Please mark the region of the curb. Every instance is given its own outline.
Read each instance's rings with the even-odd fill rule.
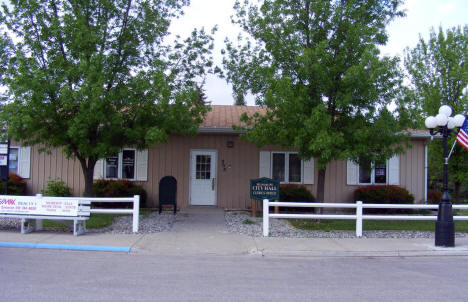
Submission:
[[[440,251],[436,250],[428,251],[413,250],[403,251],[290,251],[286,252],[270,251],[265,251],[265,250],[261,252],[262,256],[281,257],[328,257],[332,258],[341,257],[400,257],[431,257],[452,256],[468,257],[468,251]]]
[[[131,247],[121,246],[103,246],[81,245],[77,245],[55,244],[47,244],[33,243],[11,242],[0,242],[0,247],[28,248],[47,249],[68,250],[91,251],[117,252],[130,252]]]

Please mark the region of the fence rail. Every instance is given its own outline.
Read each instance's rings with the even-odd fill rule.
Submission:
[[[91,201],[91,205],[93,202],[108,203],[113,203],[117,202],[128,203],[130,202],[134,204],[132,209],[99,209],[91,208],[89,213],[110,214],[132,214],[132,232],[137,233],[139,229],[139,218],[140,196],[136,195],[133,197],[106,198],[88,198],[84,197],[78,198],[82,200],[87,200]]]
[[[438,216],[432,215],[375,215],[363,214],[363,209],[438,209],[438,205],[408,204],[364,204],[360,201],[353,203],[317,203],[295,202],[271,202],[265,198],[263,201],[263,236],[269,236],[269,218],[282,218],[305,219],[333,219],[356,220],[356,237],[362,237],[362,226],[363,220],[413,220],[417,221],[426,220],[436,220]],[[356,210],[355,214],[286,214],[270,213],[269,210],[269,206],[282,207],[318,208],[351,208]],[[468,220],[468,215],[459,215],[454,216],[454,220]],[[452,209],[468,209],[468,205],[452,205]]]

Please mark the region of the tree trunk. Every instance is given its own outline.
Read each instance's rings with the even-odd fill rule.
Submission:
[[[317,192],[317,194],[316,198],[317,202],[324,202],[324,198],[325,180],[326,168],[324,168],[318,170]]]
[[[79,158],[79,159],[83,173],[85,182],[85,187],[84,196],[87,197],[93,197],[93,191],[92,189],[93,185],[94,169],[96,162],[96,160],[94,160],[88,159],[88,161]]]
[[[325,168],[318,170],[317,192],[316,201],[320,203],[320,202],[324,202],[324,198],[325,180],[326,168]],[[317,212],[318,214],[322,214],[323,212],[323,208],[317,208]],[[318,219],[317,222],[320,222],[320,219]]]

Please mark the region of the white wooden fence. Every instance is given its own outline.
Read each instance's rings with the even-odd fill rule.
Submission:
[[[137,233],[139,229],[139,218],[140,196],[136,195],[133,197],[107,198],[85,198],[81,197],[80,199],[85,199],[91,201],[91,203],[95,202],[106,203],[129,203],[129,202],[133,203],[133,209],[101,209],[91,208],[89,213],[110,214],[132,214],[133,218],[132,229],[133,233]]]
[[[282,218],[305,219],[339,219],[356,220],[356,237],[362,237],[362,224],[363,220],[437,220],[437,215],[379,215],[363,214],[363,209],[377,208],[384,209],[438,209],[438,205],[414,204],[365,204],[360,201],[353,203],[321,203],[299,202],[271,202],[265,198],[263,201],[263,236],[269,236],[269,218]],[[355,214],[285,214],[269,213],[269,206],[285,207],[320,208],[350,208],[355,209]],[[452,209],[468,209],[468,205],[459,205],[453,204]],[[468,215],[464,216],[459,215],[454,216],[454,220],[468,220]]]

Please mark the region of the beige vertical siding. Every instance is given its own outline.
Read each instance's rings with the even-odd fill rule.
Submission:
[[[195,137],[172,136],[167,143],[148,149],[148,181],[140,183],[148,193],[148,206],[153,207],[157,206],[159,180],[166,175],[173,175],[178,180],[178,207],[189,207],[190,183],[189,177],[190,165],[190,151],[196,149],[216,150],[218,158],[217,167],[217,203],[218,207],[230,209],[245,209],[250,208],[249,187],[249,179],[258,178],[259,152],[255,145],[239,139],[237,135],[219,134],[202,134]],[[49,179],[60,179],[73,189],[73,195],[80,196],[84,191],[84,180],[79,162],[73,159],[67,159],[59,149],[54,149],[49,153],[38,153],[38,146],[31,148],[31,177],[28,181],[28,194],[34,194],[45,188]],[[424,140],[412,140],[413,147],[400,157],[400,184],[411,192],[415,197],[416,203],[424,199]],[[325,201],[332,202],[352,202],[354,190],[359,186],[347,186],[346,181],[346,162],[331,162],[327,167],[325,193]],[[315,184],[306,186],[316,196],[316,184],[318,177],[318,172],[316,167],[314,180]],[[261,150],[274,151],[280,151],[283,149],[267,146]],[[234,148],[227,148],[227,141],[234,141]],[[222,166],[223,160],[226,168]]]
[[[27,190],[28,194],[36,194],[46,187],[49,180],[59,179],[65,182],[73,191],[73,195],[80,196],[84,191],[84,180],[82,171],[79,162],[73,159],[67,159],[60,149],[53,149],[48,152],[38,153],[39,146],[33,146],[31,149],[31,163],[30,178],[26,180],[27,182]]]
[[[405,150],[405,153],[400,155],[400,185],[408,190],[415,198],[415,202],[423,202],[425,194],[424,189],[424,171],[425,157],[424,149],[426,141],[424,140],[411,140],[412,148]],[[334,202],[349,202],[353,201],[354,191],[361,186],[357,185],[347,185],[347,163],[344,161],[336,161],[327,165],[325,191],[325,201]]]

